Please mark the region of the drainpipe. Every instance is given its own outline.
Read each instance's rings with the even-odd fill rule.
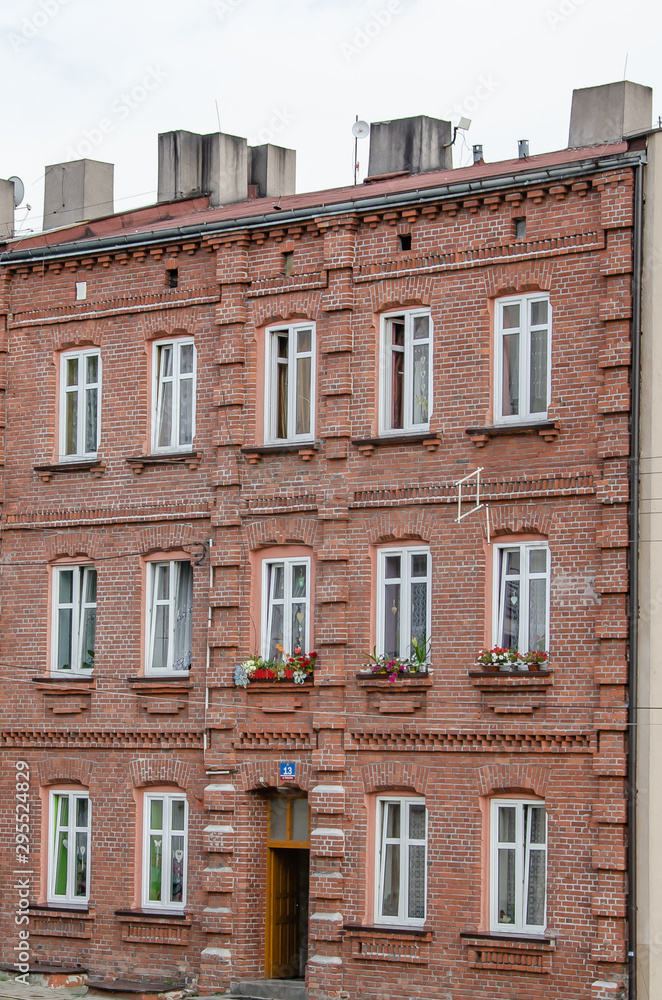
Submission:
[[[637,721],[638,683],[639,525],[639,507],[641,356],[641,314],[643,227],[643,194],[644,166],[641,162],[635,169],[633,240],[631,413],[630,418],[630,560],[629,655],[628,682],[629,694],[628,717],[628,920],[629,1000],[637,1000],[637,910],[636,831],[637,809],[637,744],[638,734]]]

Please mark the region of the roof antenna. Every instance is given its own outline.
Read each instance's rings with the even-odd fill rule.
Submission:
[[[629,53],[626,53],[624,68],[623,75],[623,79],[625,82],[626,78],[627,66],[628,61]]]
[[[215,98],[216,115],[217,113],[218,129],[219,133],[221,133],[221,123],[218,102]]]
[[[354,186],[357,182],[359,169],[358,154],[358,140],[367,137],[370,131],[369,124],[359,118],[357,114],[355,121],[352,127],[352,133],[354,137]]]

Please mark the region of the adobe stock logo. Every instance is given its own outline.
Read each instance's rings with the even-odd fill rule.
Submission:
[[[554,29],[565,23],[568,18],[575,14],[577,10],[586,0],[562,0],[556,9],[549,9],[544,13],[548,22]]]
[[[107,116],[100,119],[95,127],[88,129],[83,129],[81,139],[74,145],[67,146],[66,155],[68,159],[74,159],[88,158],[103,142],[106,136],[114,132],[117,126],[118,122],[125,121],[168,78],[168,74],[158,66],[148,67],[140,82],[120,94],[118,98],[111,103]]]
[[[351,41],[341,43],[341,51],[348,62],[367,48],[372,42],[377,37],[390,25],[394,17],[402,13],[404,9],[401,0],[389,0],[383,8],[371,11],[372,17],[361,26],[356,26]]]
[[[44,29],[60,11],[61,7],[67,4],[71,0],[40,0],[38,7],[31,16],[23,18],[18,32],[11,32],[7,38],[14,52],[18,52]]]
[[[256,146],[264,144],[272,143],[276,135],[286,130],[289,125],[296,121],[296,115],[289,112],[285,107],[272,109],[272,116],[266,126],[261,129],[255,136],[250,136],[247,141],[250,146]]]

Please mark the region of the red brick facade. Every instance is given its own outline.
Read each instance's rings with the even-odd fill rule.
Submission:
[[[466,170],[359,189],[362,198],[391,194],[392,203],[296,214],[296,199],[283,199],[284,217],[208,230],[186,218],[187,233],[86,250],[85,239],[130,231],[129,221],[50,237],[63,251],[39,254],[40,238],[17,244],[3,259],[0,338],[1,536],[2,789],[3,961],[14,962],[13,762],[28,761],[31,779],[31,961],[44,965],[80,966],[104,977],[163,976],[197,982],[207,992],[264,976],[268,796],[280,785],[279,761],[296,761],[296,781],[311,808],[308,986],[311,998],[530,1000],[626,996],[626,734],[630,292],[633,171],[621,145],[586,153],[582,168],[562,174],[563,154],[543,183],[534,158],[517,171],[525,178],[466,194]],[[492,642],[490,580],[493,546],[506,539],[546,540],[551,558],[550,669],[541,673],[487,673],[476,669],[475,655]],[[286,546],[304,547],[313,565],[314,683],[234,686],[233,668],[257,648],[261,555]],[[545,802],[549,824],[547,926],[542,936],[498,935],[489,932],[489,803],[498,796]],[[429,547],[432,566],[431,672],[409,680],[357,677],[375,640],[375,558],[381,546]],[[553,313],[550,407],[541,425],[494,428],[494,317],[497,298],[546,291]],[[375,799],[386,793],[423,798],[428,810],[427,914],[424,926],[375,926],[371,889],[375,878]],[[433,321],[433,408],[428,432],[405,439],[379,437],[379,321],[382,313],[428,307]],[[263,416],[266,327],[311,320],[316,330],[316,419],[312,446],[264,447]],[[180,790],[188,801],[188,898],[184,916],[145,915],[140,908],[138,818],[148,788]],[[189,557],[194,567],[191,676],[150,679],[144,676],[146,560]],[[92,808],[89,910],[72,911],[45,905],[47,789],[88,789]],[[154,461],[150,445],[152,342],[175,336],[193,337],[197,351],[196,430],[192,453]],[[51,567],[83,561],[97,567],[97,637],[92,680],[51,677]],[[103,365],[98,459],[75,470],[57,460],[58,367],[61,351],[99,347]],[[480,465],[486,508],[458,523],[455,482]],[[515,240],[513,218],[526,218],[526,238]],[[74,282],[87,281],[87,300],[75,302]],[[178,268],[178,287],[165,288],[165,270]],[[292,274],[283,277],[283,253],[294,251]],[[401,251],[399,235],[411,235],[411,250]]]

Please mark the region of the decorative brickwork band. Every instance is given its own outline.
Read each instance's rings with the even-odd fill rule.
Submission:
[[[425,795],[430,770],[428,766],[398,761],[390,761],[386,763],[366,765],[361,768],[361,775],[365,791],[369,793],[397,790],[413,790],[422,795]]]
[[[78,758],[68,757],[52,757],[40,762],[37,769],[39,778],[39,783],[44,786],[67,782],[76,783],[89,787],[93,766],[92,762]]]
[[[516,791],[523,790],[530,791],[544,798],[551,772],[549,768],[516,763],[511,764],[490,764],[478,769],[477,776],[481,795],[488,795],[498,791]]]
[[[183,789],[187,788],[191,780],[191,768],[189,764],[175,758],[156,759],[150,758],[138,758],[131,761],[129,769],[133,786],[140,787],[152,785],[171,784]]]

